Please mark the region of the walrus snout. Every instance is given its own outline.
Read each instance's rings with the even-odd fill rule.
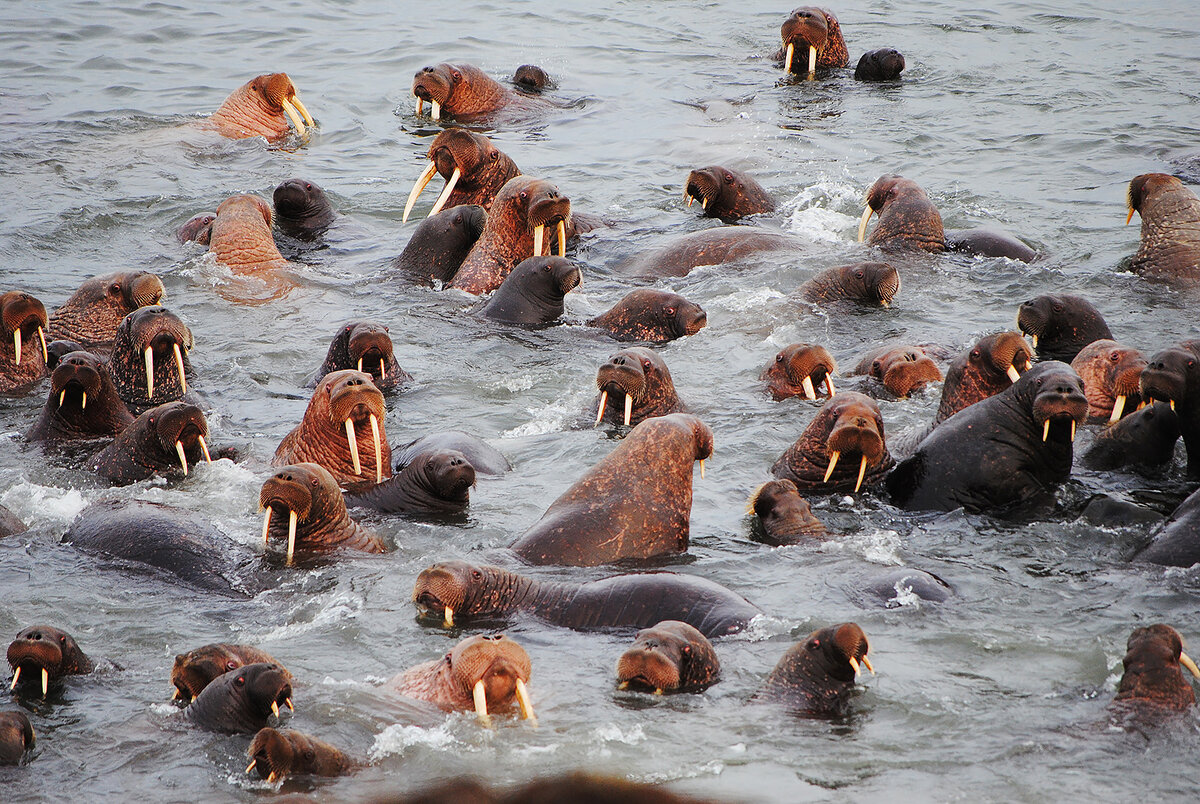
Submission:
[[[1170,403],[1172,409],[1186,398],[1188,393],[1188,370],[1195,371],[1197,356],[1189,351],[1179,348],[1171,348],[1155,353],[1140,376],[1140,385],[1143,397]]]

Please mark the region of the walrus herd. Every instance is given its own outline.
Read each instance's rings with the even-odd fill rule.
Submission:
[[[867,494],[899,511],[964,511],[1002,518],[1044,515],[1077,464],[1096,471],[1170,472],[1182,438],[1185,482],[1200,481],[1200,339],[1165,344],[1149,357],[1119,342],[1091,300],[1056,292],[1027,300],[1014,310],[1016,329],[986,334],[961,353],[934,342],[865,347],[846,373],[821,343],[793,342],[769,357],[754,392],[813,413],[746,497],[753,538],[777,546],[837,539],[805,497]],[[479,628],[438,658],[420,657],[381,688],[452,711],[472,712],[486,726],[505,713],[537,726],[533,689],[573,681],[533,677],[534,664],[524,646],[490,628],[520,616],[565,629],[627,633],[633,645],[615,659],[614,688],[657,695],[700,692],[721,681],[720,638],[745,631],[764,611],[740,592],[690,572],[662,571],[661,562],[690,550],[694,471],[721,448],[721,439],[679,395],[659,345],[696,335],[710,323],[701,305],[659,287],[636,287],[579,328],[622,344],[596,369],[594,401],[578,410],[577,428],[602,427],[617,445],[553,500],[504,551],[513,566],[616,567],[607,577],[552,580],[467,557],[447,557],[413,578],[411,605],[426,628]],[[245,456],[209,443],[211,407],[189,356],[199,344],[182,317],[164,306],[163,282],[150,272],[124,272],[91,278],[51,313],[30,287],[0,294],[0,393],[45,398],[24,436],[48,451],[81,446],[80,465],[106,484],[184,483],[201,465]],[[551,112],[554,83],[540,67],[523,65],[505,82],[466,62],[424,66],[411,81],[416,111],[441,125],[403,207],[406,222],[436,175],[446,183],[387,272],[390,280],[478,298],[472,321],[498,329],[553,327],[569,315],[564,298],[586,280],[571,253],[589,231],[618,224],[587,214],[552,179],[528,175],[486,135],[454,124],[502,126]],[[365,510],[449,526],[467,511],[479,477],[520,476],[495,448],[471,434],[446,430],[393,446],[387,438],[388,403],[416,380],[397,360],[391,324],[355,319],[337,326],[325,356],[315,355],[307,409],[258,472],[262,554],[246,560],[292,567],[310,555],[351,562],[396,549],[358,518]],[[322,694],[255,645],[212,643],[178,654],[169,679],[182,723],[241,738],[252,774],[273,784],[291,776],[344,776],[371,764],[314,736],[281,727],[305,696]],[[866,189],[856,237],[874,258],[817,273],[796,290],[796,300],[822,309],[843,304],[869,316],[899,301],[907,258],[953,251],[1031,262],[1043,256],[1012,234],[989,229],[947,230],[936,206],[916,180],[886,173]],[[321,186],[295,177],[279,183],[271,200],[240,193],[179,225],[178,241],[208,250],[233,278],[216,292],[232,304],[271,304],[301,283],[288,261],[345,223]],[[163,504],[138,501],[88,505],[62,539],[75,550],[152,571],[167,582],[238,596],[252,594],[236,571],[238,548],[217,531]],[[799,252],[793,236],[756,225],[780,206],[752,175],[712,164],[683,176],[683,202],[725,225],[678,237],[613,264],[618,275],[639,280],[686,276],[701,265],[731,270],[751,255]],[[875,674],[870,638],[856,622],[822,625],[785,651],[753,696],[805,717],[843,718],[853,710],[862,671]],[[1174,176],[1148,172],[1127,184],[1127,222],[1141,215],[1141,246],[1126,267],[1145,279],[1183,289],[1200,284],[1200,199]],[[1175,628],[1155,623],[1131,631],[1110,715],[1120,725],[1164,719],[1194,707],[1193,687],[1181,671],[1200,676]],[[305,139],[318,125],[284,72],[258,76],[233,92],[200,126],[228,138]],[[41,700],[99,666],[67,631],[40,623],[22,629],[7,648],[11,692],[20,700]],[[775,59],[789,76],[819,77],[852,64],[840,24],[829,10],[803,6],[786,17]],[[1184,568],[1200,562],[1200,491],[1193,490],[1131,559]],[[38,711],[0,713],[0,765],[33,759]],[[885,433],[884,407],[932,385],[941,396],[933,421],[901,433]],[[936,605],[953,599],[954,587],[928,572],[906,568],[880,582]],[[907,62],[897,50],[882,47],[861,55],[854,79],[898,82]],[[0,537],[24,527],[0,506]],[[1096,432],[1088,451],[1075,455],[1076,437],[1084,427]]]

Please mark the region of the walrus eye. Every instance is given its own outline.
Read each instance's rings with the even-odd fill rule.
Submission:
[[[60,635],[60,642],[64,644],[66,644],[67,639],[66,635],[62,635],[61,637]]]
[[[977,348],[970,353],[971,359],[976,360],[980,357],[980,352]]]
[[[114,283],[109,289],[109,293],[113,295],[118,295],[121,291],[121,287],[119,283]]]
[[[452,70],[451,72],[453,80],[457,83],[461,81],[462,77],[461,73],[456,70]]]
[[[673,316],[676,312],[674,307],[666,307],[664,311],[667,316]]]
[[[311,749],[307,749],[304,753],[305,762],[312,763],[315,757],[314,753]]]
[[[498,158],[499,154],[498,152],[494,152],[490,154],[490,159],[495,162]]]
[[[238,665],[236,661],[232,660],[227,660],[226,665],[227,671],[234,670],[232,669],[237,669]]]
[[[734,181],[734,177],[729,173],[724,174],[724,179],[727,184],[732,184]]]
[[[479,581],[482,577],[482,573],[479,570],[476,569],[472,570],[472,578]]]
[[[311,483],[314,487],[318,487],[319,483],[318,479],[314,477],[311,481]]]
[[[820,644],[820,639],[814,639],[809,642],[807,646],[809,650],[815,650],[819,648]]]
[[[548,272],[550,272],[552,267],[550,264],[547,264],[543,266],[543,271]]]
[[[528,195],[529,194],[525,191],[521,191],[518,196],[522,199],[527,199]]]
[[[856,277],[860,279],[864,278],[865,274],[862,270],[859,270],[855,272]]]
[[[1117,353],[1113,353],[1110,357],[1110,361],[1114,362],[1118,362],[1119,358],[1119,354]]]
[[[313,188],[311,184],[306,184],[305,186],[306,190],[311,191]]]
[[[776,357],[776,362],[779,363],[783,362],[784,358],[784,354],[783,353],[779,353]]]
[[[1059,313],[1061,313],[1064,309],[1062,304],[1054,304],[1053,307],[1054,312]]]
[[[245,677],[243,676],[238,676],[235,683],[240,686],[244,685],[245,683]]]
[[[643,367],[645,369],[650,369],[652,365],[651,361],[647,359],[642,361]]]

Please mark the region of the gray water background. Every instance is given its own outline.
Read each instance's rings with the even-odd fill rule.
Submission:
[[[771,402],[756,377],[782,345],[800,340],[823,342],[847,370],[872,346],[897,337],[963,349],[981,335],[1012,326],[1018,303],[1039,293],[1080,292],[1098,304],[1118,339],[1150,353],[1197,332],[1196,298],[1115,270],[1137,246],[1137,224],[1123,227],[1125,185],[1140,172],[1197,170],[1200,15],[1193,2],[1011,3],[986,11],[965,3],[843,2],[836,7],[853,59],[872,47],[897,46],[909,62],[900,84],[861,85],[845,70],[815,82],[783,83],[770,59],[787,6],[736,2],[384,2],[4,3],[0,40],[0,282],[57,307],[86,277],[118,270],[147,269],[163,277],[167,305],[193,328],[196,385],[210,398],[212,441],[246,447],[248,460],[200,467],[185,482],[112,489],[24,440],[45,394],[0,399],[0,499],[33,527],[0,543],[0,636],[41,621],[68,629],[102,668],[46,702],[25,701],[40,740],[28,767],[0,769],[0,799],[261,801],[271,788],[244,775],[246,739],[189,730],[167,704],[173,654],[216,640],[253,643],[275,654],[298,678],[292,726],[332,742],[370,763],[347,779],[288,784],[330,800],[363,799],[467,773],[501,785],[581,767],[732,801],[1195,799],[1200,736],[1192,717],[1147,737],[1109,729],[1105,719],[1131,629],[1167,621],[1199,644],[1197,572],[1128,566],[1147,529],[1098,527],[1077,517],[1078,504],[1094,492],[1184,491],[1178,466],[1161,478],[1077,472],[1062,493],[1065,514],[1017,526],[957,513],[905,515],[874,496],[813,498],[820,516],[844,536],[822,544],[772,549],[750,541],[745,499],[817,410],[804,401]],[[417,623],[409,597],[418,571],[454,556],[517,566],[502,550],[615,443],[607,432],[577,427],[594,395],[594,371],[618,346],[577,324],[532,333],[501,328],[472,317],[472,298],[413,286],[385,271],[415,228],[400,213],[436,125],[412,115],[411,75],[426,63],[469,60],[501,79],[525,61],[544,65],[573,107],[487,133],[528,173],[553,179],[576,207],[616,222],[579,246],[584,286],[567,299],[572,323],[604,310],[631,287],[610,266],[672,234],[711,226],[679,198],[687,170],[716,162],[752,172],[782,205],[768,221],[806,240],[802,252],[660,282],[707,307],[709,328],[661,348],[683,399],[716,433],[707,479],[695,481],[691,553],[672,568],[714,579],[747,596],[771,616],[718,645],[724,679],[704,694],[655,698],[613,691],[613,667],[628,637],[577,633],[519,620],[506,629],[530,651],[539,729],[508,719],[486,732],[470,716],[427,713],[379,688],[395,672],[442,654],[466,633]],[[435,429],[464,428],[492,440],[516,467],[506,478],[481,480],[462,526],[365,516],[397,549],[382,557],[345,556],[296,571],[253,566],[271,588],[240,603],[103,567],[58,540],[86,502],[114,498],[160,500],[191,511],[257,551],[257,494],[276,444],[304,412],[307,380],[340,322],[370,317],[390,325],[400,363],[418,379],[392,402],[385,429],[394,444]],[[822,268],[870,257],[853,239],[863,191],[882,173],[898,172],[922,184],[950,226],[1002,225],[1048,254],[1037,264],[947,256],[902,260],[903,289],[892,310],[819,310],[796,299],[795,288]],[[238,191],[264,194],[292,175],[320,183],[353,224],[297,267],[304,287],[264,307],[235,306],[213,291],[227,275],[207,257],[172,240],[177,225]],[[816,628],[850,619],[864,626],[877,671],[844,721],[802,720],[748,699],[790,643]],[[268,149],[261,140],[227,141],[189,127],[252,75],[286,70],[320,125],[302,149]],[[954,602],[883,607],[859,593],[863,579],[899,563],[937,572],[958,590]],[[889,434],[931,420],[939,389],[881,406]],[[598,579],[613,570],[534,568],[539,579]]]

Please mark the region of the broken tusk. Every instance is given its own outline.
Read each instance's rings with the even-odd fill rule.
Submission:
[[[1126,395],[1118,395],[1115,400],[1112,412],[1109,419],[1110,424],[1114,423],[1121,418],[1127,398]]]
[[[291,565],[293,558],[295,546],[297,523],[298,520],[296,511],[289,509],[289,519],[288,542],[286,564]]]
[[[406,222],[417,199],[431,180],[437,171],[435,163],[431,160],[428,165],[418,178],[410,192],[406,202],[402,218],[402,222]],[[418,114],[420,114],[420,105],[421,101],[418,97]]]
[[[633,400],[631,396],[627,394],[625,397],[624,412],[624,422],[625,426],[629,426],[630,424],[632,412]]]
[[[864,453],[861,457],[860,466],[854,491],[856,493],[860,490],[867,466],[867,457]]]
[[[461,168],[455,167],[450,179],[445,186],[427,217],[434,215],[441,211],[462,175]]]
[[[382,482],[382,457],[380,436],[379,423],[376,416],[372,413],[370,416],[370,422],[372,431],[375,456],[376,478],[377,484]]]
[[[187,385],[184,367],[184,363],[182,353],[179,344],[175,343],[173,346],[174,357],[183,393],[187,393]]]
[[[516,681],[516,695],[520,708],[522,718],[530,721],[536,727],[537,721],[526,685],[522,679],[518,678]]]
[[[147,385],[147,398],[152,399],[154,395],[154,362],[152,348],[147,346],[144,352],[144,357]]]
[[[823,479],[823,482],[828,482],[834,470],[840,456],[840,451],[832,451],[826,472]]]
[[[184,449],[181,440],[177,440],[175,446],[176,446],[176,450],[180,460],[184,475],[188,476],[188,466]]]
[[[866,229],[870,218],[874,211],[869,205],[864,210],[860,220],[858,231],[858,242],[863,242]]]
[[[816,400],[816,395],[811,376],[805,376],[801,383],[805,396],[809,400]]]
[[[362,474],[355,429],[351,418],[347,417],[344,423],[347,440],[352,461],[353,468],[356,475]]]

